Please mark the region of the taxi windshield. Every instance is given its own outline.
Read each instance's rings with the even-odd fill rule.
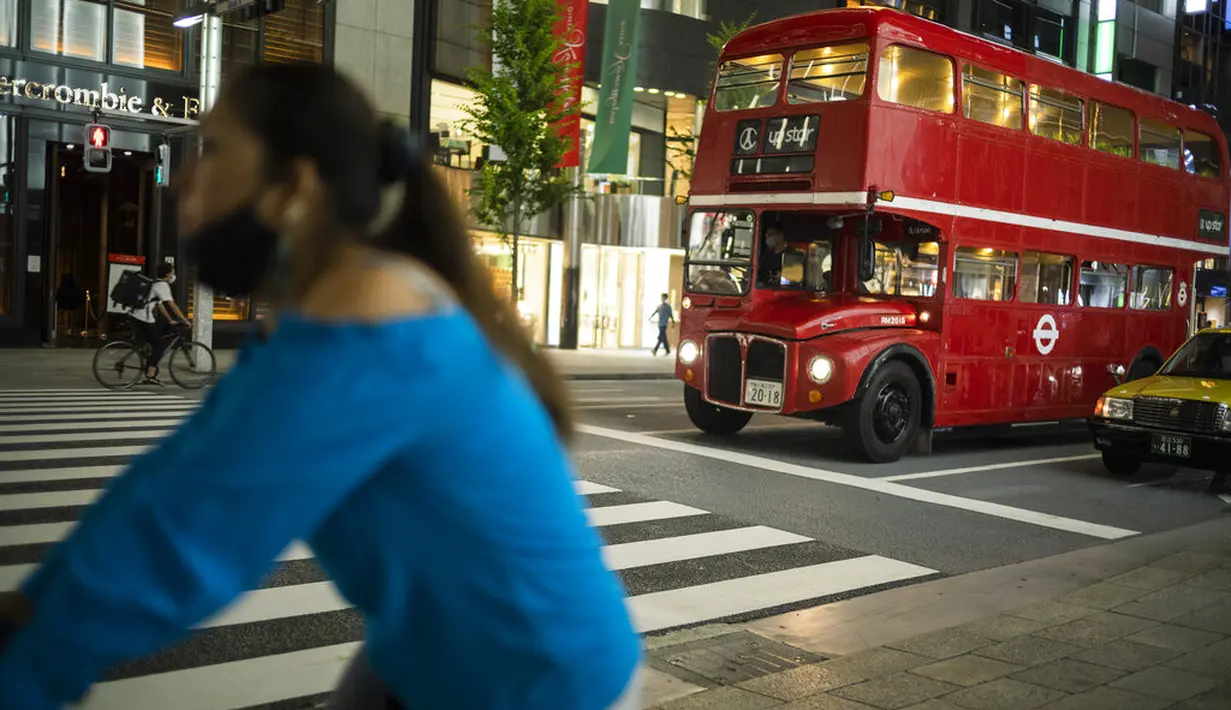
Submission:
[[[1220,333],[1202,333],[1195,336],[1184,345],[1168,362],[1161,370],[1159,374],[1177,377],[1191,377],[1209,379],[1231,380],[1231,333]]]

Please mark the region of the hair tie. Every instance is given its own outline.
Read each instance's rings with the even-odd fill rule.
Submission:
[[[421,160],[421,153],[408,131],[389,121],[383,121],[379,128],[379,140],[381,156],[379,170],[379,178],[382,184],[389,185],[406,180],[414,169],[417,161]]]

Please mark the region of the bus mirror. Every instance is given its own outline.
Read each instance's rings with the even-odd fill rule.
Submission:
[[[874,241],[870,237],[865,235],[860,238],[858,244],[858,276],[860,281],[870,281],[874,276],[874,268],[875,250]]]

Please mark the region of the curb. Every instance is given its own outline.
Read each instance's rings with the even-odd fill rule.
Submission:
[[[579,374],[568,374],[562,375],[562,379],[576,381],[657,381],[676,380],[674,373],[581,373]]]

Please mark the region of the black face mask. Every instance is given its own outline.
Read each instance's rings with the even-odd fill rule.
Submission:
[[[256,218],[252,205],[248,205],[223,218],[210,223],[188,236],[186,248],[189,261],[197,265],[197,279],[217,292],[232,295],[252,295],[264,284],[275,258],[279,236],[276,231],[266,226]]]

